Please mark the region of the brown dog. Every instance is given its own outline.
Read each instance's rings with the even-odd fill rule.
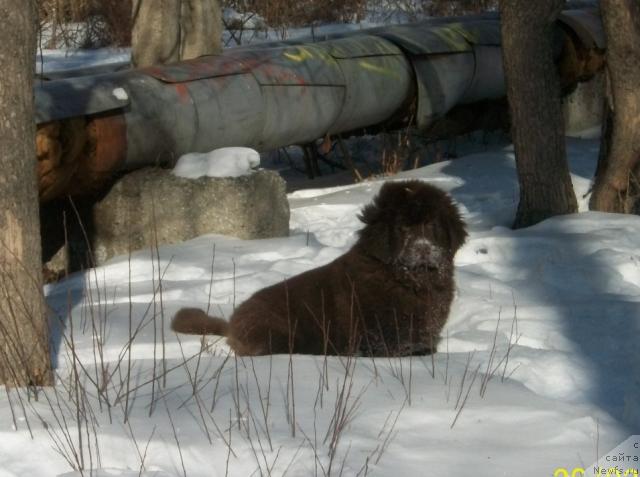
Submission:
[[[441,329],[447,319],[454,292],[453,257],[467,237],[464,224],[450,197],[442,191],[421,181],[386,182],[372,203],[364,208],[360,217],[365,226],[360,232],[359,239],[347,253],[330,263],[258,291],[235,310],[229,322],[207,316],[202,310],[190,308],[181,309],[173,319],[172,328],[177,332],[197,334],[216,334],[226,336],[231,347],[238,355],[261,355],[275,353],[339,354],[362,354],[372,356],[397,356],[435,352]]]

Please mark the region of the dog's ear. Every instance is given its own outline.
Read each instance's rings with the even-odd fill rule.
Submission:
[[[451,207],[441,212],[439,219],[441,226],[446,233],[448,244],[448,249],[451,250],[452,254],[455,254],[460,247],[464,244],[468,235],[466,231],[465,225],[455,205],[451,202]]]
[[[372,202],[363,208],[359,218],[365,225],[371,225],[382,222],[387,223],[391,221],[400,213],[409,218],[412,214],[418,216],[413,220],[420,221],[421,209],[414,204],[416,195],[420,188],[425,186],[419,181],[413,180],[411,181],[400,181],[396,182],[390,181],[384,183]]]
[[[392,253],[391,246],[391,240],[394,218],[389,214],[389,210],[381,208],[374,202],[364,207],[358,218],[365,224],[365,227],[359,231],[359,239],[356,245],[367,255],[372,256],[385,263],[390,262]]]
[[[364,207],[361,212],[358,216],[358,219],[366,225],[373,225],[382,221],[384,212],[374,201]]]
[[[397,210],[397,205],[401,200],[400,196],[403,195],[402,189],[396,184],[392,182],[386,182],[381,186],[380,190],[371,203],[367,205],[363,208],[361,214],[357,217],[366,225],[373,225],[382,222],[386,222],[393,217],[395,208]]]
[[[395,257],[394,253],[394,238],[392,225],[383,222],[379,222],[374,225],[369,225],[360,231],[359,238],[355,246],[360,252],[366,255],[377,259],[384,263],[391,263]]]
[[[391,203],[394,196],[392,183],[384,183],[380,190],[372,202],[364,207],[358,217],[366,226],[359,231],[359,238],[357,246],[366,255],[372,256],[385,263],[392,261],[393,231],[396,220],[395,215],[395,211]]]

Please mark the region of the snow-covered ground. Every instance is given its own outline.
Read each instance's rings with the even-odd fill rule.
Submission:
[[[56,334],[57,386],[29,401],[23,391],[0,392],[0,476],[242,476],[259,475],[538,476],[565,475],[560,469],[586,468],[604,453],[640,430],[640,355],[637,350],[640,327],[640,217],[586,212],[587,192],[597,153],[597,141],[570,139],[569,156],[575,189],[581,204],[580,214],[552,219],[527,229],[510,231],[518,196],[512,149],[498,149],[428,166],[387,179],[420,178],[451,192],[469,225],[470,239],[456,256],[457,293],[439,352],[432,357],[385,359],[277,355],[250,359],[231,356],[223,340],[174,335],[168,328],[170,316],[182,306],[199,306],[228,318],[234,306],[262,287],[330,261],[348,249],[361,225],[355,215],[376,193],[383,181],[322,189],[303,190],[290,194],[291,216],[290,237],[249,241],[213,235],[120,258],[45,289],[49,302],[64,322],[64,336]],[[73,472],[78,466],[99,471]]]
[[[460,157],[385,179],[421,178],[452,193],[467,221],[471,237],[456,257],[457,293],[439,352],[432,357],[386,359],[286,356],[235,358],[221,339],[177,336],[167,327],[172,314],[182,306],[198,306],[228,318],[235,306],[258,289],[331,260],[350,248],[360,226],[356,213],[377,193],[382,181],[290,193],[291,235],[285,238],[250,241],[208,235],[185,243],[137,252],[45,289],[49,302],[63,324],[54,335],[58,385],[30,400],[24,390],[0,390],[0,476],[181,476],[320,475],[573,476],[631,435],[640,434],[640,217],[587,212],[587,192],[594,169],[598,141],[570,139],[569,158],[582,213],[549,220],[529,229],[510,231],[518,196],[512,149],[500,148]],[[242,43],[327,34],[414,19],[380,1],[381,6],[357,24],[243,32]],[[42,50],[37,67],[46,72],[123,62],[129,60],[129,49]],[[227,31],[224,42],[235,43]]]

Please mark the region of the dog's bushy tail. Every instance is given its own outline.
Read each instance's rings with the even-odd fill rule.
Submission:
[[[203,310],[196,308],[182,308],[175,315],[171,323],[172,330],[179,333],[202,335],[214,335],[227,336],[229,326],[228,322],[223,319],[209,316]]]

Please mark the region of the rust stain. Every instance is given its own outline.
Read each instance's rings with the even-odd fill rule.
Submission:
[[[80,162],[75,178],[72,193],[80,194],[97,190],[110,180],[126,159],[127,144],[126,123],[123,114],[106,114],[91,118],[87,126],[88,137],[84,160]]]
[[[216,56],[204,57],[164,66],[143,68],[140,71],[162,81],[170,83],[181,83],[213,77],[217,77],[245,73],[249,71],[250,66],[244,63],[243,58],[234,56]],[[250,63],[253,59],[248,58]]]
[[[80,117],[38,125],[36,140],[37,168],[39,183],[39,190],[40,200],[44,202],[68,193],[73,186],[72,180],[78,168],[78,164],[84,160],[83,152],[86,141],[85,118]]]

